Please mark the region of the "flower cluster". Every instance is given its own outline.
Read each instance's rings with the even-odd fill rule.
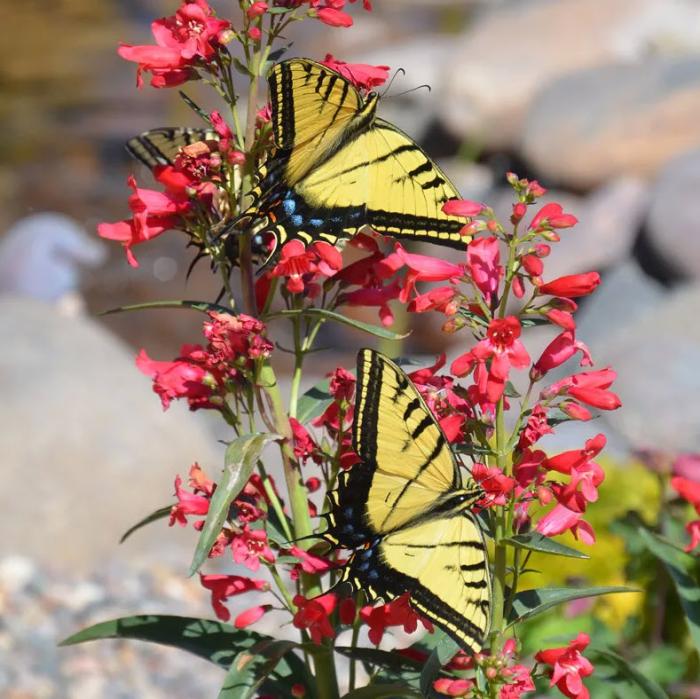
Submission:
[[[159,361],[151,359],[143,348],[135,361],[139,370],[153,379],[153,389],[160,397],[164,409],[168,408],[172,400],[186,398],[191,410],[203,408],[221,410],[225,408],[225,397],[230,394],[238,394],[241,388],[255,382],[256,363],[270,355],[274,346],[265,338],[266,326],[258,319],[242,314],[237,316],[214,312],[209,312],[210,320],[204,324],[204,334],[208,342],[207,346],[197,345],[183,345],[180,356],[173,361]]]

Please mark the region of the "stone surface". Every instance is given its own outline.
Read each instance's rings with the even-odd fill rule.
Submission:
[[[672,160],[660,174],[653,189],[647,223],[648,236],[655,253],[668,265],[680,275],[700,280],[700,199],[697,194],[700,189],[700,149],[696,149]]]
[[[684,58],[653,57],[636,64],[613,63],[566,75],[546,87],[535,99],[524,123],[521,142],[521,152],[545,184],[557,182],[580,190],[591,188],[619,175],[649,177],[673,157],[700,144],[700,121],[696,118],[700,107],[700,56]]]
[[[651,52],[674,54],[697,50],[700,21],[700,7],[690,0],[542,0],[507,4],[485,3],[486,11],[466,28],[458,51],[451,57],[450,65],[457,67],[444,73],[447,98],[443,117],[450,129],[462,138],[472,139],[490,149],[510,147],[517,141],[526,111],[537,93],[551,81],[570,72],[619,60],[635,61]]]
[[[700,393],[700,327],[697,317],[700,306],[700,286],[694,285],[680,290],[633,322],[618,329],[598,351],[597,361],[602,366],[610,364],[619,372],[615,387],[623,402],[623,408],[606,416],[611,425],[635,447],[672,451],[700,451],[700,403],[697,398]]]
[[[136,558],[157,554],[161,561],[173,555],[180,566],[186,561],[195,536],[178,528],[166,532],[164,521],[144,528],[121,547],[116,543],[123,532],[150,512],[172,501],[174,474],[185,474],[195,460],[214,473],[223,459],[223,446],[216,443],[197,415],[188,414],[179,404],[164,413],[146,378],[134,367],[133,352],[89,318],[64,318],[51,305],[7,296],[0,299],[0,324],[6,329],[0,363],[1,421],[4,429],[0,473],[5,486],[0,492],[0,510],[3,514],[3,535],[0,541],[0,554],[21,553],[58,566],[93,566],[107,558]]]

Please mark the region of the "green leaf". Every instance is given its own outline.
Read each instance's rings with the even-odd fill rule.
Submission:
[[[353,690],[343,695],[342,699],[375,699],[379,698],[392,699],[404,699],[415,698],[420,699],[423,695],[419,692],[408,685],[401,683],[394,683],[390,684],[373,684],[368,686]]]
[[[290,654],[297,644],[290,641],[264,639],[250,648],[239,652],[231,664],[221,689],[218,695],[218,699],[251,699],[270,673],[275,669],[285,655]]]
[[[325,379],[315,385],[304,393],[299,399],[297,405],[297,418],[300,423],[305,424],[311,420],[321,415],[333,401],[333,398],[329,392],[329,379]]]
[[[218,536],[228,515],[230,504],[238,495],[250,477],[261,451],[268,442],[279,439],[279,435],[270,433],[255,433],[242,436],[231,442],[226,450],[223,474],[211,499],[207,516],[198,541],[188,574],[193,575],[207,559],[208,555]]]
[[[418,672],[422,669],[423,665],[421,661],[411,658],[405,656],[396,651],[389,652],[374,648],[356,647],[357,648],[337,646],[333,649],[340,654],[360,661],[366,663],[398,671],[403,670],[412,670]]]
[[[269,315],[268,318],[279,317],[290,317],[299,316],[320,318],[320,319],[337,322],[362,331],[383,339],[393,340],[404,339],[411,333],[396,333],[381,327],[359,321],[327,309],[313,308],[307,308],[305,309],[283,310]]]
[[[639,532],[647,547],[653,554],[663,562],[671,577],[681,602],[689,632],[696,649],[700,653],[700,559],[686,553],[671,543],[644,528],[640,528]]]
[[[586,559],[590,558],[587,554],[562,544],[537,532],[530,532],[530,533],[518,535],[505,539],[505,543],[508,543],[518,548],[531,550],[548,554],[582,559]]]
[[[163,308],[184,308],[196,310],[205,313],[211,312],[224,313],[230,315],[236,315],[231,308],[208,302],[191,300],[163,300],[122,306],[100,312],[98,315],[103,316],[122,312]]]
[[[59,645],[66,646],[90,641],[113,638],[139,640],[171,646],[190,652],[227,670],[235,656],[240,652],[268,638],[255,632],[236,629],[231,625],[216,621],[186,617],[163,615],[138,615],[130,617],[124,617],[96,624],[84,629],[62,641]]]
[[[124,542],[128,538],[137,530],[153,522],[163,518],[168,517],[172,509],[172,505],[167,505],[156,510],[129,528],[122,536],[119,541],[120,544]]]
[[[616,593],[640,592],[636,589],[619,586],[607,586],[603,587],[577,588],[544,588],[525,590],[516,594],[512,609],[508,621],[509,626],[519,621],[532,617],[560,604],[577,599]]]
[[[650,699],[668,699],[668,696],[662,688],[654,681],[646,677],[620,655],[606,649],[589,648],[586,654],[592,661],[599,657],[614,668],[619,676],[631,682],[642,690],[644,695]]]

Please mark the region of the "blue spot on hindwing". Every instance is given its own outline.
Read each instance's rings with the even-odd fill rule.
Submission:
[[[315,218],[313,218],[309,220],[309,225],[314,228],[319,228],[323,225],[324,221],[321,219]]]
[[[296,209],[296,201],[291,198],[287,198],[282,201],[284,210],[287,215],[292,216]]]
[[[298,228],[302,226],[303,224],[303,218],[301,215],[296,214],[292,215],[291,215],[290,219],[293,225]]]

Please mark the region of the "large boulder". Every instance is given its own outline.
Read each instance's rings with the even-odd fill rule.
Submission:
[[[556,182],[580,190],[594,187],[616,176],[627,175],[650,177],[673,157],[700,144],[700,57],[674,58],[656,56],[635,64],[608,64],[564,76],[544,89],[533,102],[524,125],[521,142],[522,154],[545,183]]]
[[[0,323],[6,330],[0,362],[0,421],[3,426],[3,456],[0,471],[4,486],[0,491],[0,510],[3,514],[3,535],[0,541],[0,554],[21,553],[53,565],[90,568],[110,557],[126,559],[144,556],[164,558],[176,551],[174,558],[181,567],[194,540],[191,530],[168,529],[164,521],[149,526],[119,548],[118,538],[127,528],[157,508],[172,502],[174,474],[186,475],[194,460],[214,474],[222,463],[223,450],[199,419],[176,404],[165,414],[147,379],[134,367],[134,352],[89,318],[61,316],[50,304],[10,297],[0,298]]]

